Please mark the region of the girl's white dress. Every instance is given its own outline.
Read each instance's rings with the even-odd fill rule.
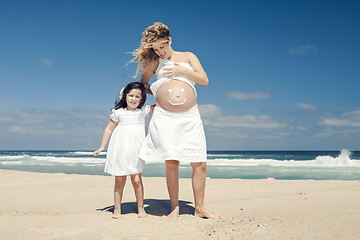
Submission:
[[[147,105],[133,111],[122,108],[115,110],[113,109],[110,118],[118,123],[111,136],[109,143],[106,157],[105,172],[110,174],[113,176],[123,176],[140,173],[143,171],[144,161],[139,158],[139,154],[145,135],[145,118],[148,114],[150,110],[150,106]]]

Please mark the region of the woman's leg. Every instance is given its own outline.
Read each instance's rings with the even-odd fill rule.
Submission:
[[[173,160],[166,160],[166,179],[168,191],[172,207],[171,213],[167,216],[172,219],[177,219],[179,216],[179,205],[178,201],[179,191],[179,161]]]
[[[145,218],[147,215],[145,211],[143,202],[144,198],[144,192],[142,180],[141,175],[141,173],[137,174],[135,174],[131,175],[131,179],[134,190],[137,203],[138,207],[138,217],[141,218]]]
[[[198,163],[191,163],[192,169],[193,167],[192,183],[195,205],[195,216],[198,216],[204,218],[217,218],[219,217],[215,214],[205,209],[204,204],[205,189],[206,181],[206,162],[200,162]]]
[[[120,218],[121,216],[121,203],[123,192],[124,187],[126,182],[126,176],[115,176],[114,196],[114,211],[113,218],[116,219]]]

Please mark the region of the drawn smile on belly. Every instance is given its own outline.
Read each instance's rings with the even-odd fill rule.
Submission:
[[[168,102],[172,105],[176,105],[174,106],[178,105],[182,105],[185,104],[185,103],[187,99],[185,98],[183,102],[179,103],[173,103],[169,100]]]
[[[168,89],[169,94],[173,94],[175,95],[176,98],[181,98],[182,93],[185,91],[184,88],[181,88],[180,90],[181,92],[174,90],[174,93],[173,93],[173,89],[169,88],[171,89]],[[167,101],[172,105],[175,106],[186,104],[185,103],[187,99],[186,98],[182,101],[184,102],[177,103],[174,103],[170,100]]]

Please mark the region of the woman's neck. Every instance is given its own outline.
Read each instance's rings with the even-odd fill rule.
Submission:
[[[166,59],[170,61],[176,54],[177,52],[171,49],[169,56],[169,57]]]

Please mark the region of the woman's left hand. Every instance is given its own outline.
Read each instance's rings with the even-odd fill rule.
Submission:
[[[175,66],[173,67],[166,67],[162,70],[165,70],[164,77],[171,79],[180,75],[186,74],[185,73],[187,69],[188,68],[186,68],[182,66],[177,63],[174,63]]]

